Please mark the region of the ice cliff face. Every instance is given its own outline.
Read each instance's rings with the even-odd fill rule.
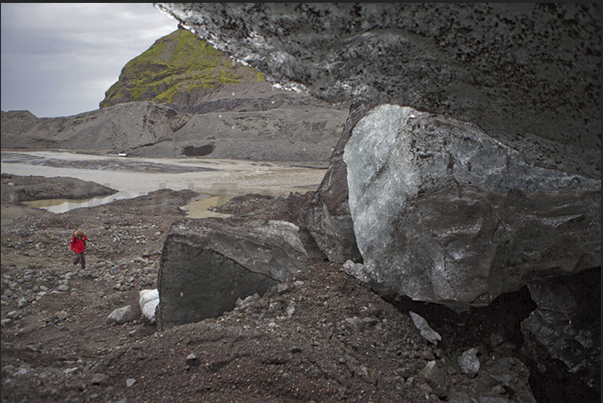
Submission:
[[[157,7],[175,16],[183,24],[220,50],[259,69],[270,82],[306,89],[314,95],[333,102],[353,99],[410,106],[418,110],[441,114],[476,123],[494,138],[501,138],[513,148],[528,152],[538,149],[540,154],[536,159],[541,166],[563,169],[593,177],[600,177],[600,88],[601,12],[598,4],[439,4],[435,3],[341,4],[275,4],[157,3]]]

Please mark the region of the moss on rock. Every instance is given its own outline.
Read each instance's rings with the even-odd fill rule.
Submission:
[[[264,81],[264,76],[254,69],[234,62],[227,55],[211,46],[205,41],[199,39],[188,30],[180,29],[157,40],[149,49],[130,61],[123,67],[118,81],[106,91],[104,100],[98,105],[102,108],[120,103],[139,101],[151,101],[159,103],[174,103],[191,105],[202,96],[217,90],[225,85],[238,84],[245,81],[252,82]]]

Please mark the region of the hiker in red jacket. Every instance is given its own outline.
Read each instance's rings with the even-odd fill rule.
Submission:
[[[79,229],[72,235],[71,244],[71,249],[76,255],[76,257],[72,264],[75,265],[81,263],[82,269],[85,269],[85,258],[84,253],[85,251],[87,238],[83,230]]]

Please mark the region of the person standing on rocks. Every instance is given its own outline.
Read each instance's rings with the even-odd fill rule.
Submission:
[[[76,255],[75,259],[72,264],[76,265],[80,262],[82,269],[85,269],[85,253],[87,237],[83,230],[79,229],[74,232],[71,241],[71,249]]]

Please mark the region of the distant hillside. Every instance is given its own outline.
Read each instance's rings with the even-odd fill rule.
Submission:
[[[0,135],[3,150],[14,149],[57,149],[112,154],[125,153],[129,156],[160,158],[195,157],[265,161],[283,161],[315,165],[326,165],[343,129],[349,109],[347,104],[333,105],[304,93],[275,88],[256,70],[233,62],[227,55],[215,49],[186,30],[178,30],[157,40],[150,48],[124,65],[118,81],[107,90],[99,109],[71,116],[54,118],[38,118],[28,111],[1,111]]]
[[[174,32],[157,40],[149,49],[127,63],[123,68],[118,81],[106,91],[104,100],[99,103],[100,108],[135,101],[150,101],[158,103],[191,106],[198,104],[210,95],[232,84],[253,85],[258,82],[266,86],[263,75],[254,69],[234,62],[224,53],[215,49],[204,41],[199,39],[189,31],[180,28]]]

